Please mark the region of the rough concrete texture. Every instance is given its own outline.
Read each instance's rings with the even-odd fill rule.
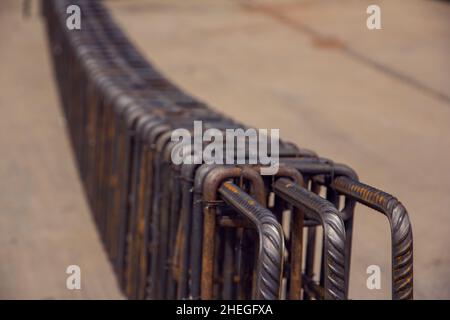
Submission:
[[[280,128],[282,137],[314,150],[321,155],[352,166],[359,174],[362,181],[396,195],[408,207],[413,225],[415,252],[415,298],[450,298],[450,252],[448,248],[450,224],[450,198],[447,193],[450,187],[450,172],[446,169],[450,159],[450,60],[450,4],[440,1],[408,0],[386,1],[340,0],[231,1],[227,0],[116,0],[107,2],[117,19],[146,56],[175,83],[224,113],[259,128]],[[390,298],[390,235],[386,218],[358,206],[356,216],[350,297],[373,299]],[[379,4],[382,11],[382,30],[369,31],[366,26],[368,4]],[[366,267],[373,264],[381,266],[382,290],[368,290],[366,286]]]
[[[36,15],[24,20],[21,14],[21,0],[2,0],[0,6],[0,103],[0,299],[107,299],[122,298],[88,209],[78,177],[59,105],[43,24]],[[66,268],[73,264],[81,266],[81,290],[67,290],[66,285]]]

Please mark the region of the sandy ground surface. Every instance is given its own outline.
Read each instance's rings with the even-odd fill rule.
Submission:
[[[363,181],[396,195],[408,207],[413,225],[415,252],[415,298],[450,298],[450,251],[448,247],[450,224],[449,207],[450,172],[447,168],[450,158],[450,4],[439,1],[409,0],[383,1],[343,0],[339,1],[319,0],[250,1],[228,0],[112,0],[107,2],[118,20],[145,55],[174,82],[217,109],[242,121],[260,128],[280,128],[282,137],[314,150],[321,155],[352,166]],[[385,218],[358,206],[356,218],[350,298],[390,298],[390,236]],[[369,31],[366,26],[366,9],[369,4],[379,4],[382,11],[382,30]],[[368,290],[366,286],[366,267],[375,264],[382,269],[382,290]]]
[[[21,15],[21,0],[1,0],[0,5],[0,123],[0,299],[103,299],[122,298],[91,218],[78,177],[61,113],[49,58],[43,25],[36,15],[24,21]],[[66,285],[66,268],[70,265],[78,265],[81,269],[81,290],[67,290]]]
[[[448,247],[450,221],[449,208],[450,171],[446,170],[450,155],[450,61],[450,5],[440,1],[410,0],[384,1],[344,0],[253,1],[221,0],[109,0],[108,6],[138,46],[158,68],[177,84],[217,109],[242,121],[260,128],[280,128],[282,137],[356,169],[362,180],[396,195],[408,207],[413,225],[415,246],[415,298],[450,298],[450,251]],[[0,4],[0,213],[0,298],[121,298],[112,272],[90,216],[78,178],[58,102],[42,24],[36,15],[26,20],[21,17],[19,0],[2,0]],[[383,217],[358,206],[356,220],[350,298],[390,298],[390,261],[388,224]],[[368,31],[365,25],[367,4],[381,4],[383,30]],[[66,266],[76,264],[82,268],[82,291],[66,290]],[[366,268],[373,263],[382,267],[382,290],[366,289]]]

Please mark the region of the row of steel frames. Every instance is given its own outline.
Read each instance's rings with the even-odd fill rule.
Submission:
[[[211,109],[173,85],[139,53],[115,23],[101,2],[90,0],[43,0],[42,11],[46,19],[49,42],[62,105],[79,171],[95,222],[122,289],[130,299],[348,299],[354,211],[357,202],[385,216],[390,222],[392,266],[392,299],[413,299],[413,246],[411,226],[406,209],[395,197],[360,182],[356,173],[349,167],[320,157],[315,153],[285,141],[280,141],[280,167],[276,175],[261,175],[261,165],[173,164],[171,154],[177,146],[171,140],[172,130],[179,128],[193,129],[193,120],[202,120],[204,129],[215,128],[221,130],[247,127]],[[77,4],[82,11],[82,30],[66,29],[67,6]],[[187,160],[193,154],[182,154]]]

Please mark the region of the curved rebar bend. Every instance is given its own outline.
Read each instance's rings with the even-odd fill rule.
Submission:
[[[222,199],[239,213],[247,218],[255,227],[257,231],[259,240],[258,251],[256,262],[255,283],[253,289],[253,299],[273,300],[280,298],[281,283],[283,268],[284,246],[284,237],[282,228],[271,211],[262,206],[240,188],[231,182],[223,182],[218,191]]]
[[[345,249],[346,237],[344,224],[336,208],[331,203],[317,195],[285,178],[280,178],[273,184],[274,193],[301,210],[312,219],[316,220],[323,226],[324,234],[324,271],[325,275],[324,282],[324,299],[330,299],[343,300],[347,298],[346,279],[346,272],[348,265],[346,262],[346,251]]]
[[[289,271],[290,269],[289,290],[289,299],[294,300],[298,300],[301,298],[302,278],[303,248],[303,238],[304,216],[303,212],[297,208],[294,208],[293,213],[293,221],[291,235],[290,262]],[[295,168],[280,162],[277,174],[273,176],[273,179],[278,178],[288,178],[299,185],[303,187],[305,186],[305,182],[301,173]],[[260,173],[261,166],[257,165],[253,167]]]
[[[392,252],[392,299],[397,300],[406,300],[413,299],[413,242],[412,229],[407,210],[396,198],[387,193],[364,184],[345,177],[338,177],[333,181],[332,186],[337,192],[350,197],[361,203],[382,213],[388,218],[391,230]]]
[[[205,204],[203,206],[203,223],[202,256],[201,260],[202,264],[201,271],[201,299],[212,299],[213,297],[214,251],[216,219],[216,208],[213,203],[217,200],[217,193],[220,186],[224,181],[233,178],[243,178],[247,180],[251,183],[251,192],[262,206],[266,206],[266,198],[264,181],[260,175],[254,170],[249,167],[227,166],[216,166],[204,177],[202,188],[203,188],[203,200]]]
[[[318,158],[304,157],[306,158],[284,158],[280,159],[280,163],[286,164],[297,169],[307,178],[311,178],[317,182],[317,177],[322,175],[327,176],[334,180],[333,177],[344,176],[356,181],[359,180],[357,173],[353,169],[346,165],[339,163],[335,163],[328,159],[322,157]],[[346,235],[346,243],[347,273],[346,278],[347,282],[346,287],[348,293],[350,274],[352,249],[353,227],[355,200],[347,196],[344,207],[340,212],[341,216],[344,222]],[[327,187],[327,194],[333,198],[335,193],[329,185]],[[307,263],[307,272],[310,276],[313,268],[313,267],[310,263]],[[313,234],[314,227],[310,226],[309,231],[312,238],[316,238]],[[314,261],[313,256],[307,256],[307,261]],[[313,243],[308,242],[308,247],[313,247],[314,240]],[[320,183],[326,186],[325,180]],[[308,221],[309,224],[312,221]]]

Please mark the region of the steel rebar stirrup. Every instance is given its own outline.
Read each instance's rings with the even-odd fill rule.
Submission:
[[[283,229],[276,219],[272,212],[262,206],[236,185],[231,182],[224,182],[219,189],[219,193],[222,199],[239,213],[246,217],[255,227],[259,236],[259,240],[256,263],[255,281],[253,293],[253,299],[258,299],[271,300],[280,298],[281,283],[283,267],[284,249],[284,240]]]
[[[346,238],[344,224],[336,208],[331,203],[317,195],[285,178],[280,178],[274,184],[274,188],[275,194],[302,210],[307,216],[320,222],[323,227],[324,233],[324,270],[325,274],[324,283],[324,299],[331,299],[342,300],[347,298],[346,281],[346,270],[348,266],[346,262],[346,252],[345,248]]]
[[[387,193],[364,184],[345,177],[338,177],[333,181],[332,186],[337,192],[350,197],[361,203],[382,213],[388,218],[390,224],[392,244],[392,298],[395,300],[402,300],[413,299],[413,242],[412,229],[407,210],[395,197]]]

